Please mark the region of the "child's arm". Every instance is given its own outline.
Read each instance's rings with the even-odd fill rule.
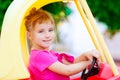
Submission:
[[[96,50],[90,50],[92,51],[85,52],[81,55],[73,59],[75,60],[73,62],[69,62],[69,61],[65,59],[65,57],[62,58],[62,63],[69,65],[70,64],[76,63],[82,61],[86,61],[91,60],[92,62],[93,57],[96,57],[98,60],[99,56],[99,52]]]
[[[63,64],[59,62],[56,62],[49,66],[48,69],[59,74],[66,76],[70,76],[80,72],[84,70],[91,62],[92,61],[81,61],[81,62],[73,64],[67,65]]]

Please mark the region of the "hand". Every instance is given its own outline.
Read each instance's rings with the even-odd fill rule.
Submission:
[[[88,61],[92,62],[93,61],[93,57],[96,57],[99,62],[100,60],[100,55],[99,51],[95,50],[90,50],[92,51],[88,51],[83,53],[79,56],[75,58],[74,63],[80,62],[83,61]]]
[[[94,56],[95,58],[96,56],[97,60],[100,60],[100,55],[99,51],[95,50],[90,50],[92,51],[88,51],[84,53],[83,54],[82,56],[87,60],[88,60],[92,61]]]

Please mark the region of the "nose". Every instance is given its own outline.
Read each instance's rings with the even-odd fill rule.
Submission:
[[[46,32],[45,35],[45,37],[50,37],[50,33],[48,32]]]

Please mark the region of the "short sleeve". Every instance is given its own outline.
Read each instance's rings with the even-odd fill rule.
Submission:
[[[60,55],[63,59],[63,57],[69,62],[73,63],[74,61],[74,56],[68,55],[70,54],[61,53]]]
[[[56,53],[55,54],[58,58],[58,59],[61,63],[63,58],[65,59],[69,62],[73,63],[74,61],[74,56],[68,55],[70,54],[62,53],[60,54]]]
[[[36,67],[41,71],[42,71],[55,62],[58,61],[57,58],[48,52],[47,51],[43,51],[41,52],[40,52],[36,55],[35,60],[34,62]]]

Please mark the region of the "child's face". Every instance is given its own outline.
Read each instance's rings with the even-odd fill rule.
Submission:
[[[49,49],[50,45],[51,45],[55,38],[55,36],[54,25],[50,22],[45,22],[41,24],[39,24],[37,23],[34,28],[34,30],[29,34],[31,35],[29,35],[31,40],[33,44],[33,47],[37,49]]]

